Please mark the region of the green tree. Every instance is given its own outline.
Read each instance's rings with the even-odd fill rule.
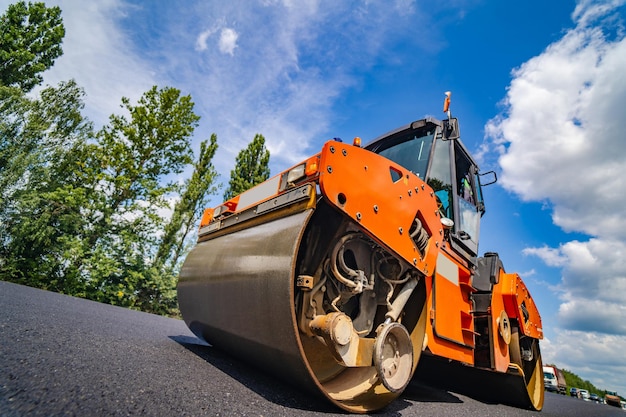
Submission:
[[[265,145],[265,140],[264,136],[260,134],[256,134],[252,142],[244,149],[240,151],[236,159],[236,165],[234,170],[231,170],[229,185],[224,195],[224,200],[227,200],[243,192],[268,179],[270,174],[269,165],[270,154]]]
[[[177,312],[177,305],[175,288],[182,255],[188,248],[187,239],[198,220],[208,196],[215,193],[216,188],[214,184],[217,175],[212,163],[212,159],[217,149],[217,136],[213,134],[209,142],[203,141],[200,148],[200,154],[195,164],[191,178],[185,181],[184,189],[174,207],[173,214],[164,228],[162,237],[155,257],[151,265],[140,272],[143,285],[138,289],[136,306],[142,310],[163,314],[172,314]]]
[[[58,57],[62,55],[62,49],[61,45],[65,32],[59,7],[47,7],[41,2],[25,4],[24,0],[9,6],[6,12],[0,18],[0,85],[9,86],[15,86],[27,92],[42,81],[41,73],[50,68]]]
[[[194,165],[194,170],[190,179],[186,180],[184,190],[175,206],[172,216],[165,228],[155,259],[155,265],[168,265],[171,270],[175,269],[185,249],[185,242],[200,216],[203,209],[208,203],[207,197],[215,193],[217,189],[214,184],[217,176],[212,160],[217,149],[217,136],[213,134],[209,142],[203,141],[200,148],[200,154],[197,161]]]
[[[122,106],[128,116],[112,115],[107,125],[95,134],[91,123],[82,114],[84,93],[73,80],[46,88],[35,98],[25,95],[42,80],[40,73],[50,67],[62,52],[60,46],[64,33],[59,7],[47,8],[43,3],[27,4],[23,1],[11,6],[0,18],[0,278],[38,287],[162,314],[170,314],[176,311],[176,278],[186,240],[197,220],[209,194],[217,192],[213,182],[217,176],[211,162],[217,148],[217,137],[213,135],[210,142],[202,142],[199,156],[190,179],[181,184],[178,178],[194,160],[189,141],[200,118],[193,111],[193,101],[175,88],[149,89],[134,106],[128,98],[122,98]],[[177,200],[172,218],[167,219],[163,213],[171,210],[170,200]]]
[[[44,89],[39,99],[30,101],[13,89],[0,87],[6,94],[5,101],[0,102],[1,156],[12,163],[0,170],[0,183],[7,185],[0,192],[0,278],[105,302],[162,314],[170,314],[176,311],[175,283],[185,239],[197,221],[208,194],[216,192],[213,184],[216,174],[211,162],[217,148],[217,137],[213,135],[210,142],[203,142],[191,179],[180,185],[177,177],[194,161],[190,140],[199,118],[193,111],[193,102],[174,88],[152,89],[145,93],[136,106],[124,97],[122,103],[129,116],[112,115],[108,124],[95,134],[89,122],[80,116],[82,92],[72,81],[56,89]],[[170,199],[179,199],[170,220],[162,213],[170,211]]]
[[[82,234],[85,220],[80,208],[82,203],[93,191],[93,184],[84,184],[84,175],[77,165],[88,152],[86,143],[92,135],[91,123],[81,116],[83,92],[72,80],[55,87],[43,89],[38,98],[28,100],[20,89],[0,87],[0,94],[5,93],[0,101],[0,206],[0,278],[67,293],[78,293],[77,282],[70,283],[64,273],[67,254],[72,252],[71,247],[72,241]]]
[[[189,96],[181,96],[180,91],[171,87],[160,89],[154,87],[141,97],[137,105],[132,105],[127,97],[121,100],[130,117],[111,115],[109,124],[97,133],[97,146],[88,162],[97,176],[98,187],[101,191],[89,212],[90,226],[83,241],[82,257],[73,264],[73,273],[88,277],[88,296],[99,301],[131,307],[159,310],[159,303],[163,302],[163,292],[169,292],[171,300],[172,283],[162,277],[151,262],[165,223],[160,211],[169,209],[168,196],[181,190],[174,177],[182,173],[185,167],[193,162],[190,139],[200,118],[193,112],[194,104]]]
[[[13,88],[0,86],[0,200],[6,195],[7,188],[16,183],[25,169],[26,162],[20,160],[27,155],[32,147],[37,142],[36,138],[30,137],[25,131],[29,112],[31,111],[33,104],[19,88]]]

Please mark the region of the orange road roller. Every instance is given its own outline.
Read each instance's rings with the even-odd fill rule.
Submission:
[[[460,139],[459,123],[449,115],[444,121],[429,117],[392,131],[362,147],[358,138],[351,145],[334,139],[324,144],[321,152],[216,207],[203,211],[197,242],[183,264],[177,286],[181,314],[191,331],[209,344],[330,401],[348,412],[363,413],[379,410],[398,398],[413,378],[421,360],[429,364],[426,372],[439,373],[438,367],[453,367],[460,375],[453,380],[465,386],[499,392],[497,401],[535,410],[542,409],[544,390],[539,340],[543,338],[540,314],[526,286],[518,274],[505,272],[502,262],[495,251],[478,256],[479,224],[485,209],[481,187],[496,181],[495,172],[481,173]]]

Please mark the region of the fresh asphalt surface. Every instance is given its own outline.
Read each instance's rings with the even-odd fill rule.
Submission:
[[[0,416],[95,416],[118,415],[174,416],[343,416],[347,415],[314,395],[299,391],[295,384],[288,384],[261,373],[254,368],[211,347],[194,336],[182,321],[134,311],[0,281]],[[376,415],[385,416],[575,416],[626,416],[620,409],[547,392],[543,411],[539,413],[491,403],[485,403],[460,394],[413,381],[400,398]]]

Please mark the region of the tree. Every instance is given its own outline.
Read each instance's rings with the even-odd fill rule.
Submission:
[[[42,81],[41,73],[51,67],[63,51],[61,45],[65,32],[59,7],[46,7],[44,3],[27,3],[22,1],[10,5],[4,15],[0,16],[0,85],[9,86],[15,86],[27,92]]]
[[[228,188],[223,196],[225,201],[243,192],[268,179],[270,174],[269,165],[270,153],[265,147],[265,140],[264,136],[260,134],[256,134],[252,142],[244,149],[240,151],[236,159],[236,165],[234,170],[231,170],[231,174]]]
[[[29,99],[17,88],[0,87],[0,170],[0,269],[0,278],[38,287],[69,293],[80,293],[77,283],[65,274],[68,254],[73,253],[72,246],[74,240],[84,232],[85,220],[81,208],[84,202],[94,191],[93,184],[85,183],[85,174],[77,164],[90,154],[87,143],[92,134],[91,123],[81,116],[83,92],[72,80],[58,86],[44,89],[38,98]]]
[[[182,254],[187,248],[186,242],[188,236],[199,218],[201,209],[206,203],[207,196],[215,192],[216,188],[214,184],[217,174],[212,164],[212,159],[217,149],[217,137],[213,133],[209,144],[206,140],[201,143],[200,154],[194,168],[191,178],[185,181],[184,189],[174,207],[173,214],[164,229],[156,255],[150,267],[144,269],[141,273],[144,284],[138,289],[136,306],[144,311],[149,311],[162,314],[171,314],[177,310],[176,293],[175,288]]]
[[[0,193],[0,278],[109,303],[161,314],[170,314],[176,311],[176,278],[185,239],[199,217],[199,207],[205,204],[207,194],[215,192],[213,184],[216,174],[211,161],[217,147],[217,137],[213,135],[210,143],[203,141],[192,178],[179,185],[177,178],[194,160],[189,141],[200,118],[193,112],[193,101],[175,88],[151,89],[134,105],[125,97],[121,102],[129,116],[111,115],[109,124],[96,133],[91,130],[91,124],[80,116],[82,91],[71,81],[57,89],[45,89],[39,99],[30,101],[12,89],[5,102],[0,100],[0,135],[0,157],[11,154],[17,157],[9,167],[0,169],[0,184],[8,185]],[[172,199],[178,199],[171,220],[166,217]],[[7,87],[0,87],[0,92],[7,92]]]
[[[194,104],[189,96],[181,96],[180,91],[171,87],[159,89],[155,86],[141,97],[137,105],[132,105],[127,97],[121,100],[130,117],[116,115],[110,116],[110,122],[96,136],[97,147],[88,163],[98,175],[98,188],[102,190],[89,211],[90,225],[83,241],[82,257],[72,266],[74,273],[88,276],[89,297],[104,302],[155,311],[160,309],[164,292],[168,292],[168,300],[175,299],[171,280],[159,274],[152,262],[165,221],[160,211],[169,209],[168,195],[179,192],[180,187],[173,178],[182,173],[185,167],[194,160],[189,140],[200,118],[193,111]]]
[[[0,18],[0,278],[42,288],[161,314],[174,314],[177,308],[175,284],[181,256],[186,249],[186,239],[197,220],[209,194],[217,192],[213,182],[217,175],[211,162],[217,148],[217,137],[213,135],[210,142],[204,141],[191,178],[182,184],[177,177],[194,161],[189,141],[200,118],[193,112],[194,102],[175,88],[149,89],[134,106],[128,98],[122,98],[122,105],[128,116],[112,115],[107,125],[95,134],[92,124],[82,115],[84,93],[73,80],[46,88],[35,99],[25,94],[43,80],[40,74],[51,66],[62,51],[60,46],[64,31],[58,7],[48,8],[42,3],[28,4],[22,1],[10,7]],[[171,200],[177,200],[172,217],[167,219]]]
[[[217,136],[213,133],[209,144],[206,140],[201,143],[200,154],[194,168],[191,178],[185,182],[185,188],[176,204],[171,218],[164,231],[155,259],[155,264],[165,265],[169,262],[169,269],[175,269],[184,250],[185,241],[201,214],[201,210],[208,204],[207,197],[217,192],[214,184],[217,174],[212,163],[212,159],[217,149]]]

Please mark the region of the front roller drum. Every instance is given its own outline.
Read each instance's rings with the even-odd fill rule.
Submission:
[[[299,264],[313,252],[322,253],[315,278],[318,282],[327,262],[322,259],[329,254],[327,248],[311,247],[313,239],[307,238],[307,226],[313,223],[313,229],[324,229],[325,223],[317,221],[312,209],[199,243],[191,252],[182,267],[178,288],[178,297],[182,316],[194,334],[216,347],[318,395],[322,395],[344,410],[363,413],[381,409],[399,396],[411,379],[421,352],[426,324],[423,312],[425,292],[423,282],[412,291],[399,320],[380,317],[372,331],[362,329],[362,317],[351,312],[346,306],[360,305],[369,311],[378,307],[368,297],[375,298],[375,290],[365,291],[352,297],[346,296],[344,286],[332,284],[343,291],[343,295],[332,300],[334,307],[325,311],[320,305],[314,317],[306,318],[298,305],[303,299],[303,282]],[[318,286],[319,294],[327,295],[325,286],[332,286],[329,282]]]

